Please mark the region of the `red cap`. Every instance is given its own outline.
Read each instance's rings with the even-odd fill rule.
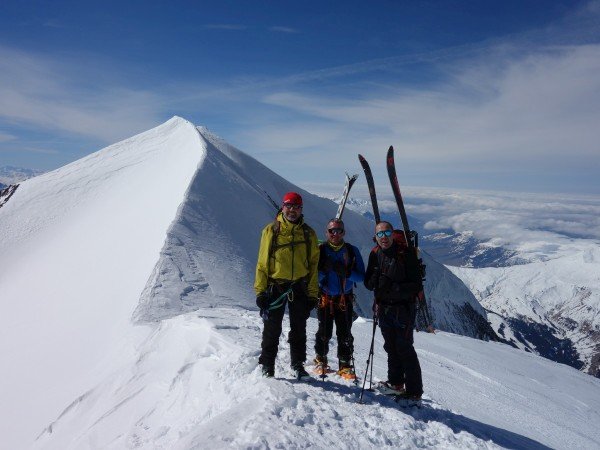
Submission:
[[[303,203],[302,198],[299,193],[293,192],[289,192],[284,195],[283,200],[284,205],[286,203],[298,205],[302,205]]]

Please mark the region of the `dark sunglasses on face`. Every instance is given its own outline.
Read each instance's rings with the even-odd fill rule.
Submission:
[[[302,209],[302,205],[300,204],[283,203],[283,207],[292,210],[298,210]]]
[[[333,229],[328,229],[328,233],[332,235],[344,234],[344,229],[340,228],[331,228]]]
[[[392,235],[392,230],[387,229],[389,230],[378,231],[376,234],[377,237],[379,238],[383,238],[384,236],[389,237]]]

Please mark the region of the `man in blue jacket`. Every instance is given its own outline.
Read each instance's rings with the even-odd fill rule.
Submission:
[[[338,347],[339,370],[338,374],[347,379],[356,379],[353,363],[353,338],[351,331],[353,316],[353,289],[354,283],[363,282],[365,272],[364,263],[358,249],[344,241],[345,230],[343,221],[339,219],[333,219],[328,222],[326,229],[327,241],[321,244],[318,271],[320,294],[319,306],[317,313],[319,325],[315,338],[315,372],[320,375],[325,374],[329,368],[327,358],[329,343],[333,333],[333,326],[335,322]]]

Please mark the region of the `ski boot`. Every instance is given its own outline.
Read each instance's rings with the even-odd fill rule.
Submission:
[[[261,370],[262,376],[266,378],[273,378],[274,376],[274,366],[262,365]]]
[[[338,375],[345,379],[350,380],[356,380],[356,374],[354,369],[351,365],[351,364],[345,361],[340,360],[339,365],[339,369],[337,372]]]
[[[405,388],[403,384],[395,385],[387,381],[380,381],[375,387],[378,392],[385,395],[392,395],[397,396],[405,394]]]
[[[294,375],[297,380],[307,380],[311,379],[311,377],[305,369],[302,363],[298,363],[300,364],[295,364],[292,368]]]
[[[330,369],[328,365],[327,357],[317,355],[314,359],[313,361],[315,366],[314,372],[316,375],[323,376],[330,372]]]

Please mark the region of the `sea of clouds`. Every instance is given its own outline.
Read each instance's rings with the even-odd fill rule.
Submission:
[[[483,242],[513,250],[530,260],[543,260],[581,249],[590,245],[600,245],[600,196],[589,196],[565,194],[504,192],[441,188],[402,187],[407,214],[422,223],[425,232],[472,233],[473,237]],[[378,190],[379,208],[382,213],[396,211],[396,204],[387,186],[380,186]],[[365,186],[358,185],[352,192],[353,197],[363,200],[370,199]],[[325,195],[332,195],[336,189],[320,185],[313,188]]]

